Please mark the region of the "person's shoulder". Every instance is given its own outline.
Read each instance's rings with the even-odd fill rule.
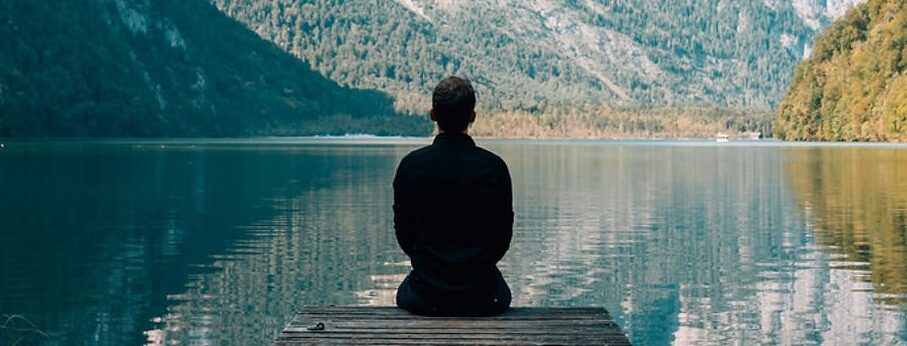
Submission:
[[[419,158],[428,155],[433,151],[434,147],[434,145],[428,145],[421,147],[412,151],[405,156],[406,159],[406,157],[413,158]]]
[[[431,155],[430,154],[433,149],[433,145],[428,145],[414,150],[405,155],[401,161],[401,163],[408,162],[417,162],[422,160]]]

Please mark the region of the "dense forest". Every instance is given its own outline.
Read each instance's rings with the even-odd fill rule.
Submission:
[[[831,25],[817,40],[811,57],[797,68],[791,87],[780,105],[774,132],[781,138],[792,140],[871,141],[907,141],[907,50],[907,3],[899,0],[871,0],[847,12],[845,17]]]
[[[469,76],[478,86],[482,108],[493,111],[522,111],[539,114],[558,109],[620,104],[647,104],[677,106],[709,105],[768,110],[777,105],[797,63],[807,52],[817,29],[829,22],[828,9],[807,1],[686,1],[674,0],[594,1],[493,1],[401,0],[352,1],[336,0],[271,0],[267,1],[209,0],[230,16],[246,24],[250,29],[304,60],[331,79],[346,85],[386,91],[396,97],[398,110],[423,112],[428,102],[427,91],[445,75]],[[806,13],[811,5],[823,15]],[[848,2],[827,1],[842,6]]]
[[[720,132],[772,132],[766,114],[775,108],[797,62],[810,50],[814,33],[854,0],[832,0],[820,4],[805,0],[777,0],[753,2],[655,0],[523,1],[477,2],[442,0],[385,0],[363,1],[325,0],[62,0],[54,1],[0,0],[0,136],[231,136],[371,133],[381,135],[429,135],[433,127],[426,119],[431,88],[447,74],[471,78],[478,89],[481,117],[474,130],[477,135],[504,137],[704,137]]]
[[[314,135],[356,133],[427,135],[432,129],[423,119],[395,115],[392,98],[383,92],[355,89],[339,85],[223,14],[213,6],[201,0],[110,1],[106,0],[75,1],[71,0],[40,1],[6,0],[0,5],[0,136],[238,136],[264,134]]]
[[[495,112],[479,117],[470,130],[472,134],[483,137],[542,138],[621,138],[628,139],[651,138],[710,138],[719,133],[724,133],[736,138],[751,138],[771,135],[772,113],[719,107],[625,106],[603,106],[599,108],[558,110],[537,114],[516,111],[506,112]]]

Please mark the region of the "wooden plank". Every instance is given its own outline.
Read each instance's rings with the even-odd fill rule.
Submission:
[[[287,325],[287,329],[299,328],[303,329],[322,321],[326,326],[344,330],[375,329],[395,328],[418,329],[466,329],[477,330],[506,328],[518,330],[523,329],[535,330],[544,329],[565,329],[578,327],[587,328],[614,328],[614,322],[601,320],[563,320],[541,321],[490,321],[483,323],[479,323],[459,321],[445,321],[441,323],[434,321],[409,321],[403,320],[390,323],[386,321],[371,321],[364,323],[357,321],[329,320],[320,321],[312,320],[308,323],[298,323],[294,322]]]
[[[348,345],[352,344],[369,345],[529,345],[557,344],[572,345],[629,345],[629,341],[604,308],[513,308],[503,315],[491,317],[430,317],[416,316],[395,307],[330,307],[308,307],[299,312],[281,333],[274,345],[280,346],[303,345]],[[325,327],[322,331],[308,329],[320,323]]]
[[[509,310],[505,315],[495,317],[512,316],[520,316],[546,314],[547,315],[569,315],[573,316],[590,315],[601,316],[602,314],[609,316],[606,310],[602,308],[578,307],[553,308],[549,307],[532,308],[516,307]],[[373,307],[345,306],[314,306],[312,307],[306,307],[302,313],[307,314],[330,313],[337,313],[342,312],[360,314],[376,315],[380,314],[399,315],[410,315],[406,312],[396,307],[389,306]]]
[[[418,341],[426,345],[446,344],[453,341],[465,341],[475,344],[483,344],[493,342],[503,342],[524,344],[591,345],[627,345],[616,336],[597,336],[593,338],[584,335],[566,336],[516,336],[507,334],[485,337],[465,337],[461,334],[453,335],[440,335],[436,337],[422,337],[405,334],[395,334],[391,335],[383,334],[374,334],[372,335],[357,335],[325,337],[290,338],[281,338],[277,345],[299,345],[316,344],[322,342],[345,342],[349,344],[357,344],[362,341],[386,340],[388,344],[394,344],[403,341]]]
[[[426,335],[450,333],[459,334],[467,334],[480,336],[491,335],[497,335],[503,333],[517,335],[574,335],[578,332],[583,332],[589,330],[589,326],[579,327],[559,329],[516,330],[508,328],[490,329],[475,330],[467,329],[425,328],[421,329],[395,328],[358,329],[354,330],[347,329],[339,330],[328,330],[317,333],[311,333],[307,328],[286,328],[283,332],[287,334],[296,333],[304,334],[307,336],[328,336],[332,334],[380,334],[401,333]],[[602,331],[597,333],[606,333],[620,334],[620,331],[608,331],[602,327],[612,327],[604,325],[593,327]]]
[[[317,345],[388,345],[392,346],[401,345],[508,345],[610,345],[630,345],[613,342],[603,341],[589,342],[585,340],[558,340],[554,339],[532,340],[493,339],[481,340],[472,340],[456,339],[432,341],[413,339],[365,339],[355,340],[347,339],[329,340],[323,339],[311,341],[298,340],[282,341],[278,341],[273,345],[278,346]]]

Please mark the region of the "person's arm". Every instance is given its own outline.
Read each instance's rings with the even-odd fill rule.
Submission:
[[[410,198],[409,189],[405,181],[406,167],[406,159],[404,158],[399,165],[393,182],[394,196],[394,202],[393,206],[394,216],[394,225],[396,237],[399,245],[406,255],[412,257],[413,235],[412,227],[413,221],[413,213],[412,212],[413,204]]]
[[[495,216],[497,220],[497,228],[494,234],[496,256],[495,257],[496,262],[501,260],[508,250],[512,239],[514,216],[512,204],[512,184],[510,175],[506,164],[502,160],[500,171],[501,180],[500,193],[498,200],[499,205]]]

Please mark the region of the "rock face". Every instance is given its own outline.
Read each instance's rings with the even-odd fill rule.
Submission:
[[[907,6],[903,1],[887,0],[872,0],[850,11],[818,37],[810,58],[798,67],[790,87],[779,108],[775,126],[776,136],[792,140],[865,141],[907,141],[907,32]]]
[[[607,1],[496,0],[472,1],[441,0],[309,1],[280,0],[266,1],[211,0],[221,10],[307,62],[333,80],[350,85],[385,90],[398,97],[398,108],[417,110],[427,101],[418,96],[446,74],[464,75],[477,81],[489,107],[526,110],[591,103],[637,103],[671,105],[704,104],[767,109],[776,106],[797,62],[809,54],[815,33],[858,0],[776,0],[750,1],[710,0],[699,1],[661,0]]]
[[[865,2],[865,0],[827,0],[823,1],[813,0],[792,0],[791,3],[797,14],[806,24],[815,30],[817,30],[826,25],[828,21],[833,20],[844,15],[848,9],[858,4]],[[766,0],[766,3],[770,3],[770,0]]]
[[[389,122],[381,116],[400,111],[422,114],[428,105],[427,91],[444,76],[454,74],[473,79],[483,109],[526,114],[584,114],[584,110],[629,106],[721,106],[742,109],[770,110],[776,106],[796,64],[811,52],[814,34],[856,0],[765,0],[761,1],[601,0],[380,0],[358,1],[332,0],[70,0],[42,1],[0,0],[0,136],[227,136],[253,134],[389,133],[383,129],[414,129],[413,135],[431,131],[423,124]],[[339,121],[322,119],[339,116]]]
[[[3,2],[0,16],[0,137],[11,136],[231,136],[257,133],[280,127],[292,127],[302,134],[344,133],[344,128],[307,128],[314,118],[341,114],[351,118],[393,114],[391,97],[379,92],[355,90],[340,86],[223,14],[203,0],[79,0],[29,1],[12,0]]]

